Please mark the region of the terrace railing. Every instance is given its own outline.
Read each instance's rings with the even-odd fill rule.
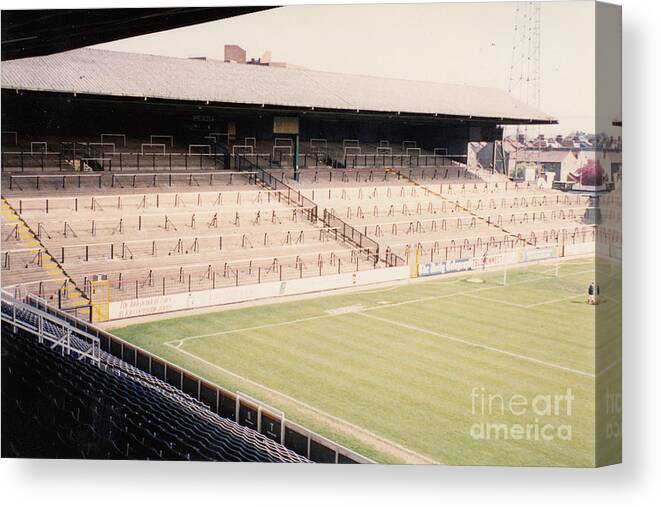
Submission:
[[[333,213],[327,209],[324,209],[322,221],[327,228],[335,231],[336,237],[362,250],[367,254],[368,258],[373,258],[376,264],[379,260],[379,244],[374,240],[342,220]]]
[[[71,326],[73,317],[49,305],[42,299],[30,294],[23,298],[16,298],[3,289],[2,294],[2,320],[10,325],[15,329],[20,329],[35,335],[40,343],[44,343],[52,349],[59,346],[65,354],[72,355],[78,359],[87,359],[95,365],[99,365],[101,347],[99,337],[83,328]]]
[[[459,161],[467,159],[465,155],[451,155],[447,154],[443,155],[422,154],[418,155],[404,154],[388,154],[366,153],[358,154],[344,154],[342,161],[338,160],[334,161],[336,166],[345,168],[368,167],[396,167],[400,168],[423,167],[442,167],[460,165]]]
[[[255,178],[265,186],[277,192],[280,200],[283,199],[288,203],[301,208],[305,209],[306,215],[311,222],[316,223],[318,219],[318,207],[316,203],[304,195],[298,190],[290,186],[283,181],[240,154],[235,154],[235,168],[240,171],[248,171],[254,174]]]
[[[170,171],[177,170],[194,171],[199,170],[216,171],[227,168],[227,161],[216,153],[187,153],[169,152],[147,153],[123,151],[119,152],[97,148],[90,150],[80,143],[75,143],[76,147],[71,143],[67,144],[63,143],[62,151],[53,152],[35,151],[4,151],[0,153],[0,159],[4,172],[11,172],[31,173],[40,172],[77,172],[85,169],[99,171],[115,172],[151,170],[156,171]]]
[[[235,168],[239,170],[247,170],[255,173],[255,177],[268,187],[279,192],[290,203],[308,210],[308,218],[315,224],[318,218],[318,207],[316,203],[305,196],[299,191],[291,187],[275,176],[240,154],[235,154]],[[335,232],[336,237],[356,247],[377,265],[381,259],[379,253],[379,244],[374,240],[339,218],[333,213],[324,208],[322,220],[326,227]],[[404,259],[390,252],[383,260],[388,267],[393,266],[404,265]]]
[[[339,238],[353,246],[357,247],[361,251],[367,255],[368,259],[372,259],[375,265],[381,260],[389,267],[404,266],[405,262],[402,258],[391,252],[387,251],[383,258],[380,257],[380,248],[379,243],[354,227],[343,221],[332,212],[324,208],[322,221],[327,228],[334,231],[337,239]]]

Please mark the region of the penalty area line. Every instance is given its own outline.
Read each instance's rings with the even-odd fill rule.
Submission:
[[[401,322],[380,317],[361,312],[357,312],[363,316],[401,327],[409,330],[428,334],[473,347],[477,347],[511,357],[522,360],[542,365],[550,368],[562,370],[591,378],[595,378],[594,374],[580,370],[548,362],[528,356],[490,346],[485,344],[474,342],[461,338],[406,324]]]
[[[576,293],[565,297],[551,300],[548,300],[540,302],[527,305],[524,305],[524,308],[533,308],[539,306],[561,302],[579,297],[583,295],[583,293]]]
[[[299,323],[338,316],[334,314],[326,314],[324,315],[319,315],[303,318],[280,322],[265,324],[261,325],[223,331],[205,334],[189,336],[165,343],[169,345],[176,343],[178,343],[177,348],[187,341],[195,339],[214,337],[230,334],[265,329]]]

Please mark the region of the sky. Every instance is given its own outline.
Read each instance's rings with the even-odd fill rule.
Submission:
[[[284,61],[316,70],[493,87],[508,90],[512,60],[516,4],[511,2],[489,3],[392,4],[370,5],[295,5],[218,21],[101,44],[97,48],[180,57],[204,57],[222,60],[224,44],[237,44],[246,49],[249,57],[259,57],[265,50],[271,50],[273,61]],[[541,2],[540,70],[540,109],[558,119],[559,125],[541,128],[541,132],[550,135],[578,130],[594,131],[595,99],[595,34],[593,2],[580,0],[563,2]],[[613,118],[620,112],[613,110]]]

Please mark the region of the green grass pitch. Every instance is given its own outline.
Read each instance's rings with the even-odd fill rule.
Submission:
[[[288,418],[380,462],[430,461],[451,464],[546,465],[594,466],[595,462],[595,357],[595,307],[586,304],[586,288],[595,277],[594,258],[508,269],[505,286],[503,272],[469,272],[453,277],[430,278],[402,285],[253,306],[156,321],[111,330],[115,334],[224,387],[242,391],[284,411]],[[602,285],[602,311],[621,297]],[[605,346],[618,347],[614,340]]]

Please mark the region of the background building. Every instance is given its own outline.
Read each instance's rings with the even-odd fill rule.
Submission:
[[[227,62],[246,64],[246,50],[237,45],[224,45],[224,61]]]

